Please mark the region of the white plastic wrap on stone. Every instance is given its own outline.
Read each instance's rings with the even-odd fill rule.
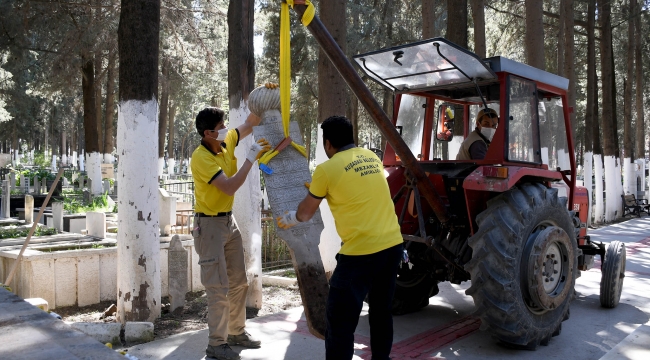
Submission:
[[[118,183],[118,225],[119,231],[117,237],[118,247],[118,281],[117,320],[121,322],[141,320],[154,321],[160,314],[161,281],[160,266],[159,227],[159,198],[157,174],[158,161],[158,104],[156,100],[145,101],[132,100],[118,103],[117,151],[119,158],[117,179]]]

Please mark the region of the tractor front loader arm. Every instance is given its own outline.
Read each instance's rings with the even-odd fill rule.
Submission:
[[[391,145],[407,170],[416,179],[418,188],[423,196],[431,206],[438,219],[442,224],[446,224],[449,219],[446,207],[437,193],[432,183],[418,163],[417,160],[372,94],[355,70],[331,35],[316,15],[313,20],[306,26],[342,77],[358,99],[369,113],[383,135]],[[294,0],[294,10],[302,17],[307,7],[302,0]]]

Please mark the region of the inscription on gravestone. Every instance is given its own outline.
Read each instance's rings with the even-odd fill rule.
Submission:
[[[174,235],[171,240],[168,252],[168,275],[169,293],[171,305],[170,312],[172,312],[176,309],[185,305],[185,296],[188,290],[188,257],[187,250],[184,249],[181,241],[178,235]]]
[[[311,220],[297,225],[289,229],[277,229],[278,235],[286,242],[290,249],[293,263],[296,273],[308,325],[311,333],[318,337],[324,338],[326,328],[325,313],[326,300],[329,289],[319,249],[320,236],[324,226],[319,210]],[[268,165],[274,172],[270,174],[263,173],[270,206],[275,219],[280,216],[286,211],[296,210],[300,202],[307,194],[307,189],[304,184],[311,181],[307,159],[295,149],[289,145],[271,160]],[[249,107],[261,113],[262,120],[259,126],[253,128],[255,139],[265,138],[273,148],[285,138],[280,112],[276,109],[261,109],[261,102],[270,103],[275,101],[262,100],[259,104],[254,102],[259,98],[251,94]],[[302,137],[297,122],[290,122],[290,136],[294,141],[302,146]],[[277,105],[279,102],[279,89],[272,90],[261,87],[254,91],[266,91],[269,96],[274,95],[278,97]]]

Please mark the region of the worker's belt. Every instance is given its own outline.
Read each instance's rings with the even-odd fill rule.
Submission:
[[[195,216],[200,217],[221,217],[230,216],[232,213],[232,211],[228,211],[230,212],[220,212],[215,215],[210,215],[202,213],[195,213]]]

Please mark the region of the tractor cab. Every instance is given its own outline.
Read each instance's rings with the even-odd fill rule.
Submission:
[[[572,205],[577,199],[584,203],[586,198],[575,199],[575,162],[572,137],[566,95],[569,82],[565,78],[500,56],[482,59],[475,54],[443,38],[435,38],[410,44],[376,51],[355,56],[354,60],[366,75],[395,94],[392,121],[411,150],[447,202],[455,216],[465,218],[473,234],[476,224],[471,219],[485,209],[485,202],[494,195],[508,190],[522,181],[542,181],[558,188],[561,196],[566,196]],[[484,158],[457,160],[463,141],[476,130],[476,116],[481,110],[490,108],[498,117],[498,123],[491,141],[481,136],[488,145]],[[388,143],[382,160],[389,173],[396,172],[402,162]],[[481,197],[482,201],[467,201],[468,195],[472,198]],[[452,195],[464,189],[464,197]]]

